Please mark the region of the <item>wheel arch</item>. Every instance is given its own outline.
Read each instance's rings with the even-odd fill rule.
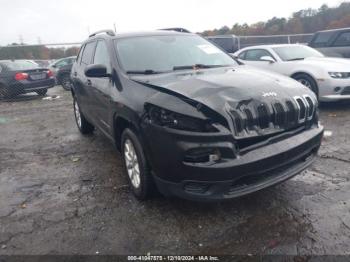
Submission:
[[[127,128],[131,129],[134,132],[138,135],[140,140],[142,140],[142,137],[140,137],[140,127],[132,120],[128,117],[124,115],[118,115],[116,114],[113,119],[113,137],[115,141],[116,148],[120,151],[121,149],[121,138],[123,131]]]
[[[306,75],[312,78],[315,82],[317,85],[316,77],[310,72],[302,70],[294,72],[289,76],[294,79],[294,77],[295,77],[299,75]]]
[[[295,79],[296,76],[301,75],[305,75],[311,78],[314,82],[316,86],[314,87],[316,88],[315,92],[318,97],[319,91],[319,85],[318,85],[316,77],[312,74],[308,72],[303,71],[299,71],[294,73],[290,76],[290,77],[294,79]]]

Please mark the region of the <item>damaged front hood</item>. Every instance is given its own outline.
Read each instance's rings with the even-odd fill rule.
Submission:
[[[137,82],[168,93],[191,99],[204,105],[228,118],[227,112],[231,109],[238,108],[242,103],[247,105],[251,103],[254,104],[264,102],[268,103],[273,100],[281,100],[289,99],[295,96],[309,95],[314,97],[313,93],[307,88],[295,81],[283,76],[247,66],[238,66],[240,67],[220,68],[195,71],[177,72],[168,74],[150,75],[134,76],[130,78]]]

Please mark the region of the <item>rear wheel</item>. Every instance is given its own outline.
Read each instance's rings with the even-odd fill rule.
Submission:
[[[84,116],[81,111],[78,103],[76,98],[74,96],[73,101],[74,113],[77,126],[80,132],[85,135],[86,134],[90,134],[93,132],[94,128],[94,126],[88,122]]]
[[[70,75],[68,74],[66,74],[62,76],[61,81],[60,81],[63,88],[64,89],[68,91],[70,91],[72,87],[72,83],[70,77]]]
[[[315,93],[318,99],[318,87],[316,81],[310,76],[306,74],[298,74],[294,76],[293,77],[293,78],[302,84],[307,87]]]
[[[0,98],[6,99],[11,97],[11,93],[7,86],[2,84],[0,84]]]
[[[123,132],[121,140],[121,150],[124,161],[125,167],[126,172],[128,176],[129,183],[136,198],[140,200],[144,200],[148,198],[156,191],[147,161],[143,150],[142,145],[138,137],[132,130],[127,128]]]
[[[47,93],[48,89],[42,89],[35,92],[37,93],[37,94],[41,96],[45,96]]]

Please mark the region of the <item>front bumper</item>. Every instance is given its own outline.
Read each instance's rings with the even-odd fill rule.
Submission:
[[[323,102],[328,102],[342,100],[349,100],[350,98],[350,79],[322,79],[322,81],[319,80],[318,82],[319,96],[319,100]]]
[[[148,153],[154,174],[154,179],[161,193],[168,196],[176,196],[192,200],[216,200],[233,198],[251,193],[284,181],[301,172],[311,164],[320,146],[323,133],[323,127],[314,127],[278,141],[257,148],[242,154],[238,154],[236,158],[230,159],[223,157],[219,162],[205,163],[189,163],[182,161],[189,149],[201,147],[219,148],[221,151],[235,149],[230,134],[190,135],[185,135],[181,132],[176,132],[155,126],[146,131],[146,141],[153,141],[152,145],[148,145]]]

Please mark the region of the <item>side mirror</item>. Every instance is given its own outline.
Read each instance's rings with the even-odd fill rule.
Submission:
[[[88,77],[100,78],[103,77],[108,77],[111,75],[107,73],[107,68],[105,65],[99,64],[91,64],[93,65],[88,65],[85,69],[85,75]]]
[[[260,61],[265,61],[271,63],[275,63],[275,60],[270,56],[262,56],[260,59]]]
[[[52,65],[52,68],[56,68],[57,66],[56,65]]]

